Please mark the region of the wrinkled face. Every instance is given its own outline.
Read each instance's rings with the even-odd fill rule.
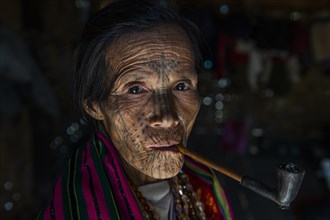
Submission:
[[[185,145],[199,109],[199,98],[197,90],[197,77],[194,64],[194,55],[188,39],[183,30],[175,26],[166,25],[151,30],[131,34],[116,41],[109,49],[107,59],[110,64],[112,88],[108,103],[101,108],[105,117],[103,122],[115,146],[123,159],[138,171],[150,177],[157,179],[169,178],[177,174],[183,165],[183,156],[173,146],[180,143]]]

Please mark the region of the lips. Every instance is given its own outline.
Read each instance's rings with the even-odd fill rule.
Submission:
[[[173,146],[159,147],[152,147],[149,149],[160,151],[168,151],[179,152],[179,151],[176,146],[177,145],[171,145]]]
[[[178,150],[176,146],[178,145],[178,142],[170,141],[165,143],[160,143],[153,145],[148,146],[148,149],[156,150],[161,151],[173,151],[178,152]]]

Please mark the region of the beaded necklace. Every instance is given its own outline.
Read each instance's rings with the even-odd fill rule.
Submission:
[[[177,219],[182,220],[195,219],[199,219],[203,220],[207,218],[206,217],[203,203],[200,202],[197,195],[189,181],[189,177],[181,170],[178,175],[174,177],[169,180],[171,191],[173,194]],[[136,186],[129,181],[132,188],[141,206],[143,215],[144,215],[144,219],[149,220],[160,220],[156,212],[155,214],[155,209],[151,206],[143,196],[141,192],[136,188]]]

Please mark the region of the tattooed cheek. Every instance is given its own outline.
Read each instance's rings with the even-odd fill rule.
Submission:
[[[143,116],[141,115],[137,117],[137,121],[142,121],[143,120]]]
[[[136,107],[134,103],[131,103],[129,104],[125,102],[121,102],[117,104],[113,110],[114,110],[118,112],[123,112],[121,113],[127,112],[133,110],[131,109]]]

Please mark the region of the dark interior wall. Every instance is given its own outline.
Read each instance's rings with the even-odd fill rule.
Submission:
[[[61,171],[69,153],[70,148],[51,148],[51,143],[57,137],[65,134],[66,127],[73,122],[75,116],[72,99],[72,59],[75,44],[90,8],[83,5],[77,5],[77,1],[70,1],[64,0],[52,1],[32,0],[34,1],[6,0],[0,2],[0,20],[2,31],[12,37],[1,37],[1,49],[9,47],[9,52],[1,53],[0,59],[5,60],[8,53],[13,54],[13,59],[20,63],[25,63],[19,70],[17,65],[5,64],[0,70],[11,71],[18,77],[8,77],[5,73],[1,72],[2,87],[0,92],[5,93],[10,101],[16,101],[21,104],[16,108],[14,112],[1,112],[1,141],[0,182],[2,186],[0,190],[1,198],[0,219],[31,219],[47,200],[55,180]],[[1,106],[9,105],[8,101],[1,100]],[[12,93],[5,90],[4,85],[11,89]]]

